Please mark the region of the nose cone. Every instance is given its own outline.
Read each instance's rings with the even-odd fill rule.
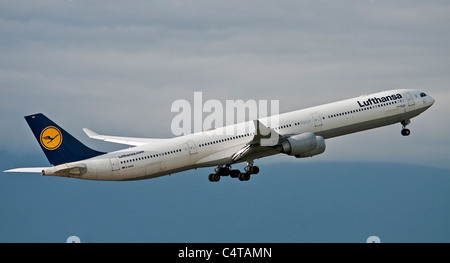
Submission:
[[[420,96],[423,100],[423,107],[425,107],[427,109],[432,106],[435,102],[435,99],[431,96],[427,94],[424,92],[420,92]],[[416,96],[417,98],[417,95]]]
[[[433,97],[429,96],[428,102],[429,106],[431,106],[435,103],[435,99]]]

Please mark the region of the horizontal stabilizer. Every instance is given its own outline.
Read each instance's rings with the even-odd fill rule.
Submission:
[[[142,138],[128,137],[110,136],[104,135],[100,135],[93,131],[86,128],[83,129],[83,130],[89,138],[94,139],[115,143],[133,146],[140,146],[146,144],[164,141],[166,139],[158,139]]]
[[[33,168],[18,168],[4,171],[5,173],[9,172],[20,173],[42,173],[42,171],[51,167],[35,167]]]

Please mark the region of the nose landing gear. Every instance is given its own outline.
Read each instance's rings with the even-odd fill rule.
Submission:
[[[409,136],[411,132],[409,131],[411,130],[407,129],[407,125],[408,125],[412,122],[409,119],[407,120],[405,120],[401,122],[402,126],[402,129],[401,134],[404,136]]]

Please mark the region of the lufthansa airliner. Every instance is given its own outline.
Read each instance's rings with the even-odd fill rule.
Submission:
[[[169,139],[158,139],[123,137],[100,135],[88,129],[83,129],[90,138],[133,146],[126,149],[107,153],[94,150],[84,145],[62,128],[41,113],[25,116],[26,120],[52,167],[20,168],[4,171],[15,172],[40,173],[47,176],[57,176],[91,180],[112,181],[122,181],[148,179],[203,167],[214,167],[214,171],[207,178],[212,182],[218,182],[224,175],[244,181],[248,181],[252,175],[258,174],[259,168],[253,162],[258,159],[278,154],[284,154],[298,158],[310,157],[324,153],[326,146],[325,139],[341,136],[398,123],[402,126],[401,135],[406,136],[410,135],[410,130],[406,128],[411,119],[426,111],[435,102],[434,98],[419,90],[403,89],[386,91],[281,114]],[[232,169],[235,164],[246,162],[244,170]]]

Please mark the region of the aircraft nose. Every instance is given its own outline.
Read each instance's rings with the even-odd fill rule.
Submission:
[[[435,103],[435,99],[434,98],[430,96],[430,102],[429,100],[430,106],[434,104]]]
[[[435,99],[431,96],[428,95],[428,99],[427,97],[426,102],[424,99],[424,104],[425,102],[427,106],[430,107],[435,103]]]

